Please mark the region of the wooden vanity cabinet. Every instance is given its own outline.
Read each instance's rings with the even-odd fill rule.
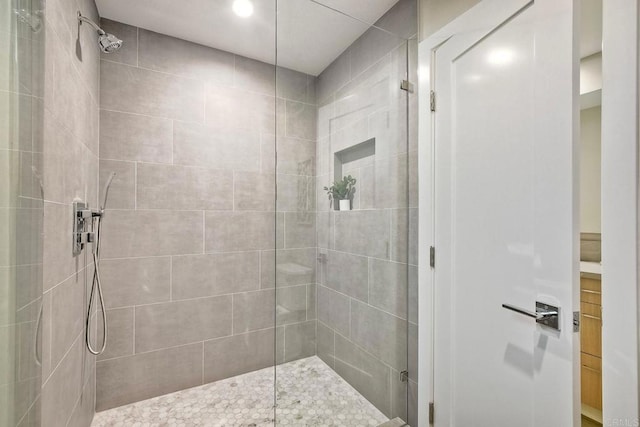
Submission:
[[[602,323],[601,296],[601,276],[596,274],[581,273],[581,328],[581,397],[582,403],[596,409],[602,410],[602,337],[601,333]]]

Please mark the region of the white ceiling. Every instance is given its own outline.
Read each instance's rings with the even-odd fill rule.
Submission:
[[[121,22],[273,64],[275,60],[275,0],[253,0],[255,11],[250,18],[239,18],[232,10],[233,0],[192,0],[185,2],[170,0],[96,0],[101,17]],[[277,63],[281,66],[317,76],[341,53],[369,28],[361,21],[373,23],[391,8],[397,0],[278,0],[278,40]],[[353,19],[318,4],[318,2],[357,18]]]

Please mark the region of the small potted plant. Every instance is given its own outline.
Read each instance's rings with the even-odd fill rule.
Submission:
[[[330,205],[331,207],[334,199],[339,201],[339,210],[344,211],[351,210],[351,200],[356,191],[355,186],[357,180],[350,175],[343,177],[341,181],[336,181],[329,187],[324,187],[324,190],[327,191],[328,197],[330,201]]]

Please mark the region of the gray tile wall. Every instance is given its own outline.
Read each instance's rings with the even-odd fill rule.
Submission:
[[[327,68],[317,79],[318,110],[317,115],[317,240],[319,256],[317,298],[317,354],[339,374],[390,418],[400,416],[412,425],[417,425],[417,169],[417,92],[407,94],[399,90],[400,81],[407,78],[416,85],[417,41],[403,42],[403,38],[414,37],[417,30],[417,5],[415,0],[400,0],[376,25],[401,37],[396,37],[374,28],[366,32]],[[334,180],[334,153],[375,138],[375,154],[342,164],[342,176],[350,174],[358,180],[352,211],[342,212],[332,210],[322,189]],[[409,370],[409,392],[399,380],[399,371]]]
[[[122,37],[126,44],[115,54],[102,56],[100,75],[100,182],[116,171],[103,230],[102,276],[109,319],[109,344],[97,363],[97,411],[273,365],[276,346],[278,363],[315,354],[316,314],[315,130],[316,126],[315,78],[253,60],[112,21],[102,20],[103,29]],[[277,206],[275,200],[276,181],[279,189]],[[275,162],[276,143],[278,150],[278,168]]]
[[[44,27],[46,42],[44,102],[44,172],[42,177],[44,193],[44,288],[42,331],[42,369],[43,373],[42,398],[42,418],[44,425],[59,425],[88,426],[93,418],[95,397],[95,358],[87,352],[84,341],[85,318],[87,310],[87,296],[90,289],[93,270],[88,251],[77,257],[73,257],[71,248],[72,202],[76,199],[86,200],[93,207],[97,206],[98,194],[99,124],[99,53],[95,31],[86,25],[77,27],[77,10],[92,19],[99,19],[94,0],[47,0]]]

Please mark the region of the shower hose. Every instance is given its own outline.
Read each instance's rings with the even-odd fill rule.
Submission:
[[[92,256],[93,256],[94,270],[86,320],[86,342],[89,352],[94,355],[98,355],[103,353],[106,347],[107,339],[107,322],[106,309],[103,296],[100,275],[100,266],[99,268],[100,258],[99,254],[100,248],[100,235],[102,215],[99,215],[93,218],[93,224],[95,228]],[[92,344],[91,331],[91,320],[96,293],[97,293],[100,305],[99,309],[102,313],[103,329],[102,343],[99,350],[95,349]]]

